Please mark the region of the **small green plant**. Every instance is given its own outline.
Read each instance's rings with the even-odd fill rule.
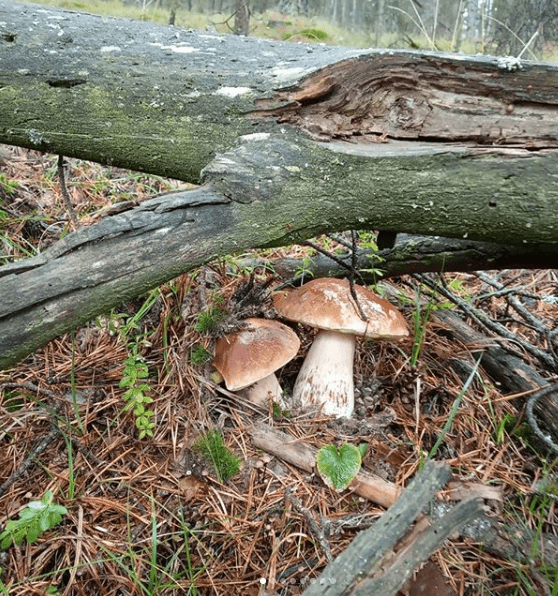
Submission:
[[[308,256],[303,257],[301,265],[296,269],[294,273],[294,277],[298,278],[299,277],[303,279],[307,277],[312,279],[313,273],[310,266],[311,260],[312,259]]]
[[[203,345],[199,344],[194,348],[190,352],[190,360],[192,365],[197,366],[204,365],[212,359],[212,355]]]
[[[415,297],[415,307],[412,318],[413,324],[413,346],[409,362],[411,368],[417,364],[424,340],[426,334],[427,326],[432,310],[434,310],[434,299],[429,300],[425,308],[423,310],[421,303],[421,293],[419,289]]]
[[[519,534],[523,532],[528,539],[529,550],[524,551],[529,556],[529,564],[525,564],[510,558],[510,570],[515,576],[518,587],[514,594],[526,594],[536,596],[543,593],[553,596],[558,596],[558,567],[550,554],[552,550],[547,548],[550,537],[547,529],[554,524],[556,499],[558,488],[557,478],[555,474],[556,461],[541,460],[541,478],[535,485],[533,493],[525,494],[519,491],[511,498],[504,511],[513,520],[513,524],[520,528]],[[532,581],[534,568],[538,573],[538,578],[536,582]],[[546,589],[538,589],[547,582]]]
[[[282,409],[280,405],[276,402],[272,402],[272,415],[274,420],[279,420],[282,418],[286,418],[288,419],[292,417],[291,411],[287,409]]]
[[[139,352],[139,347],[137,343],[131,345],[131,350],[129,355],[124,362],[124,367],[123,376],[119,384],[120,388],[127,388],[122,398],[127,402],[123,411],[132,411],[136,418],[136,426],[139,431],[139,438],[152,437],[154,433],[155,423],[153,420],[154,415],[154,411],[145,407],[154,401],[147,393],[151,388],[143,379],[147,378],[148,374],[148,368],[144,358]]]
[[[14,194],[15,191],[19,186],[17,182],[8,180],[8,179],[5,173],[0,173],[0,194],[10,195]]]
[[[477,375],[482,357],[482,353],[477,360],[466,381],[452,406],[450,413],[436,442],[428,454],[428,458],[430,459],[434,458],[439,448],[444,441],[447,434],[460,407],[462,400],[469,388],[471,384]]]
[[[298,33],[310,39],[323,42],[327,40],[329,36],[326,32],[320,29],[312,28],[305,28]]]
[[[362,458],[365,454],[368,446],[364,444],[359,445],[358,447],[352,444],[346,443],[337,448],[335,445],[326,445],[319,449],[316,455],[316,461],[318,470],[325,483],[330,487],[339,492],[343,491],[352,481],[357,475],[361,468]]]
[[[241,460],[225,446],[223,436],[219,431],[214,429],[209,431],[204,435],[198,438],[193,447],[194,451],[200,454],[206,461],[212,465],[220,482],[225,482],[238,473],[240,469]]]
[[[8,520],[4,529],[0,535],[0,548],[5,549],[9,548],[12,544],[21,545],[24,539],[30,544],[34,543],[40,535],[56,526],[61,521],[63,516],[67,514],[67,508],[53,503],[53,492],[47,491],[40,501],[32,501],[23,509],[19,513],[19,519],[15,520]]]
[[[359,240],[360,248],[369,251],[368,253],[369,267],[361,270],[363,273],[370,274],[375,279],[383,276],[384,272],[377,266],[386,260],[378,254],[379,250],[376,240],[376,236],[372,233],[363,231],[359,233]]]
[[[215,294],[212,298],[213,303],[201,312],[198,316],[197,321],[194,327],[195,330],[201,333],[208,333],[217,329],[222,321],[224,320],[228,313],[223,306],[223,297],[219,294]]]

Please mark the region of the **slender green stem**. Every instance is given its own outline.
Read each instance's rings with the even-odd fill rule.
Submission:
[[[477,373],[482,356],[482,353],[477,360],[471,372],[459,394],[453,404],[448,418],[437,440],[428,455],[428,459],[433,459],[438,449],[443,442],[451,426],[460,406],[462,400]]]

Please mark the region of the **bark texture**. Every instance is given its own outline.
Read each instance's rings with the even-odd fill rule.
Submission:
[[[403,547],[398,543],[408,531],[411,525],[447,481],[451,473],[448,467],[428,461],[411,484],[402,494],[394,505],[370,528],[359,533],[350,545],[322,573],[318,580],[303,592],[303,596],[364,596],[372,594],[376,596],[394,596],[410,576],[416,566],[425,560],[442,545],[444,540],[480,514],[481,506],[480,502],[473,500],[461,502],[431,526],[418,533]]]
[[[140,22],[118,20],[24,4],[1,3],[0,8],[0,142],[122,166],[203,184],[194,191],[164,195],[71,235],[36,257],[0,268],[0,368],[9,366],[60,334],[157,285],[214,258],[252,248],[294,243],[326,231],[371,229],[454,238],[516,246],[550,258],[558,252],[558,191],[554,182],[558,174],[558,69],[550,65],[477,57],[310,46],[232,36],[226,37]]]

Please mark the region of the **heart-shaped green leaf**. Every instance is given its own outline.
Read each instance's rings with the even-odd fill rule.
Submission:
[[[316,458],[317,468],[325,483],[330,487],[339,492],[345,489],[356,476],[360,470],[361,464],[361,455],[359,449],[354,445],[345,443],[339,448],[333,445],[327,445],[321,448],[317,453]]]

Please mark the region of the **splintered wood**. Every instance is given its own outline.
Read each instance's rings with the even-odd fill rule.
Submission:
[[[391,52],[379,53],[375,52],[328,66],[311,74],[299,84],[257,103],[261,110],[254,114],[259,117],[274,116],[281,122],[291,123],[304,129],[316,138],[323,140],[360,137],[367,140],[409,139],[510,146],[534,149],[558,147],[558,141],[555,132],[558,121],[555,91],[557,75],[549,68],[548,80],[541,84],[532,66],[524,62],[513,64],[504,60],[480,61],[470,57],[461,58]]]

